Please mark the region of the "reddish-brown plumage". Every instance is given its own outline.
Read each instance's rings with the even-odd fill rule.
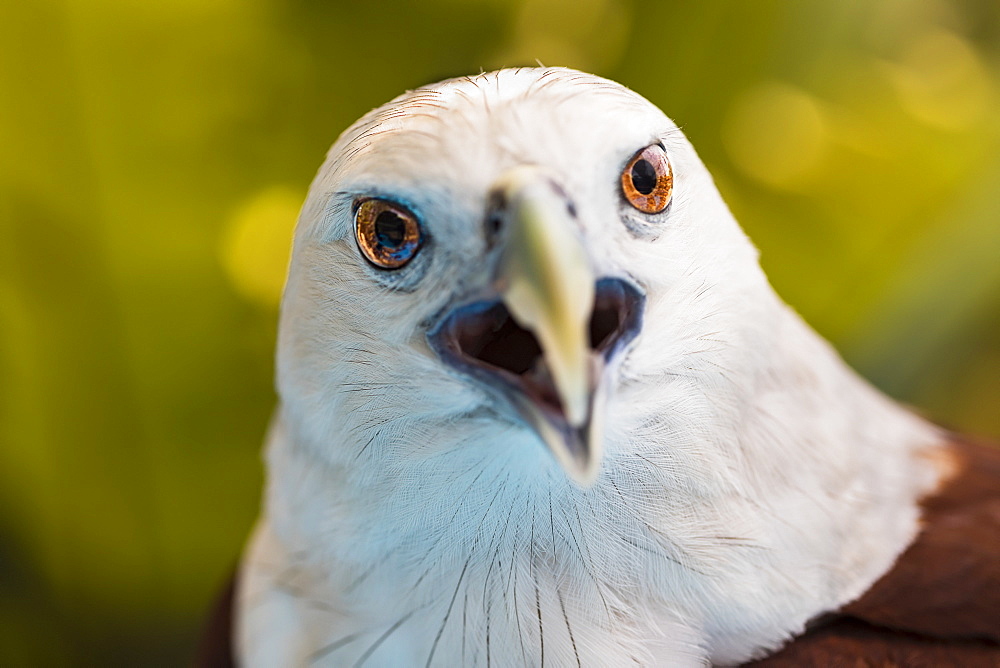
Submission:
[[[995,668],[1000,665],[1000,648],[984,641],[941,640],[870,625],[848,617],[815,629],[796,639],[778,653],[760,661],[747,664],[746,668]]]
[[[233,611],[235,603],[236,585],[236,577],[234,575],[225,588],[214,602],[209,617],[198,646],[194,663],[194,668],[232,668],[235,664],[232,642],[233,621]]]
[[[754,668],[1000,668],[1000,449],[956,437],[949,447],[955,469],[938,490],[923,501],[922,529],[913,544],[902,554],[893,568],[855,602],[844,607],[837,615],[800,636],[776,654],[748,665]],[[212,614],[196,665],[205,668],[231,665],[230,636],[232,584]]]

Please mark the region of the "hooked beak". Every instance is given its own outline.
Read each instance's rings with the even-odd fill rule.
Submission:
[[[493,287],[497,298],[463,305],[450,312],[428,335],[431,345],[445,361],[496,389],[513,404],[521,418],[533,428],[571,479],[585,487],[596,479],[602,454],[601,412],[607,383],[601,379],[612,356],[634,338],[640,327],[643,297],[633,284],[613,277],[596,280],[571,201],[553,178],[536,166],[519,166],[504,174],[495,184],[489,218],[500,223],[501,248]]]

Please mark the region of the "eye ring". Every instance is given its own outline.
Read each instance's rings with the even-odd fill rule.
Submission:
[[[632,206],[643,213],[654,214],[664,211],[670,202],[673,186],[673,178],[672,167],[664,149],[660,144],[653,144],[637,152],[627,164],[621,175],[621,186],[624,197]]]
[[[413,259],[423,244],[423,235],[416,216],[403,206],[389,200],[377,198],[367,198],[356,203],[354,219],[356,240],[359,248],[366,259],[380,269],[392,270],[401,268]]]

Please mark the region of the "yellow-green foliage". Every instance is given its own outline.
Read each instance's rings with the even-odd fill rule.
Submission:
[[[1000,8],[990,0],[614,2],[610,0],[446,0],[359,2],[195,0],[29,0],[0,6],[0,664],[183,665],[208,601],[234,564],[256,510],[261,478],[257,454],[272,404],[271,361],[277,303],[297,206],[328,145],[353,118],[408,88],[445,77],[518,64],[568,65],[617,79],[648,97],[681,124],[710,167],[733,210],[762,251],[763,263],[778,291],[877,385],[951,426],[1000,436]]]

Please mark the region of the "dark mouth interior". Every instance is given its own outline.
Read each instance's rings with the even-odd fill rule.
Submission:
[[[459,351],[466,357],[492,367],[506,371],[515,375],[521,375],[531,370],[540,358],[542,353],[539,343],[533,333],[521,327],[514,321],[505,305],[500,302],[496,302],[487,309],[471,315],[456,327],[456,341]]]
[[[544,407],[562,414],[562,409],[549,372],[543,361],[541,346],[533,333],[517,324],[504,304],[499,301],[472,303],[453,312],[432,336],[432,344],[453,361],[480,375],[498,375],[509,384],[516,385]],[[594,308],[589,325],[590,348],[600,353],[607,359],[634,337],[640,326],[642,296],[633,286],[619,279],[607,278],[599,280],[595,288]]]

